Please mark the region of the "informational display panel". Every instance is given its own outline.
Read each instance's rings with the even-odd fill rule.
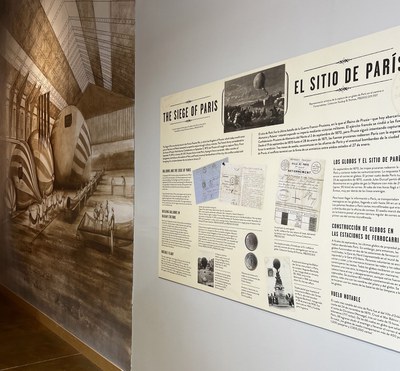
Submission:
[[[272,312],[400,351],[400,139],[400,27],[265,67],[163,98],[161,104],[159,277],[164,278]]]

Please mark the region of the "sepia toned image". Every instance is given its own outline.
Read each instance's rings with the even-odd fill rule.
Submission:
[[[280,65],[225,82],[224,101],[224,132],[229,132],[257,128],[284,123],[285,101],[285,65]]]
[[[123,369],[130,369],[131,343],[134,195],[134,1],[51,1],[27,0],[22,2],[7,1],[3,43],[0,56],[1,68],[4,72],[1,146],[4,153],[2,160],[2,228],[7,231],[2,252],[1,284],[13,291],[105,357]]]

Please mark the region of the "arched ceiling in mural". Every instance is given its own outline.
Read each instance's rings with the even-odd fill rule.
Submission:
[[[111,101],[119,100],[122,106],[132,104],[134,97],[134,46],[135,0],[5,0],[7,4],[6,15],[3,19],[5,42],[1,53],[9,72],[9,85],[22,86],[22,82],[28,77],[24,85],[26,96],[33,88],[51,92],[53,110],[57,111],[72,103],[79,106],[79,102],[89,102],[92,96],[112,97]],[[93,116],[93,112],[86,112],[86,116]],[[103,99],[103,103],[109,99]]]

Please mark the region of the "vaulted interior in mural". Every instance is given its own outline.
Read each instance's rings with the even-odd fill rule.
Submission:
[[[18,1],[6,0],[4,4],[1,35],[0,69],[2,73],[1,153],[2,177],[1,220],[4,240],[1,252],[1,283],[49,316],[77,337],[123,369],[128,369],[130,364],[133,250],[134,174],[134,0],[118,1],[75,0],[30,0]]]

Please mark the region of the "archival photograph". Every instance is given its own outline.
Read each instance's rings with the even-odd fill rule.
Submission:
[[[281,65],[263,70],[225,82],[224,103],[224,133],[229,132],[256,128],[284,123],[284,114],[286,105],[285,100],[285,65]]]
[[[211,287],[214,287],[214,256],[210,256],[206,257],[203,253],[203,256],[199,256],[198,259],[198,283],[204,285]]]
[[[272,257],[266,259],[267,278],[268,296],[268,302],[269,306],[284,308],[290,308],[294,307],[294,291],[292,281],[290,258],[286,257]]]

